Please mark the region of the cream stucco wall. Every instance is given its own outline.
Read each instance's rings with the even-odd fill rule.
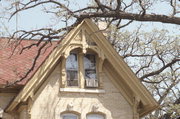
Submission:
[[[60,89],[60,75],[59,64],[38,91],[35,96],[37,98],[35,98],[30,112],[31,116],[31,119],[60,119],[60,114],[66,111],[67,112],[68,110],[76,112],[80,114],[81,119],[86,119],[86,114],[87,114],[94,111],[103,113],[106,115],[106,119],[133,119],[133,115],[132,108],[116,88],[106,74],[105,72],[104,75],[103,82],[105,93],[94,93],[76,92],[72,93],[68,92],[61,92]],[[97,109],[93,111],[93,105],[95,105]],[[72,107],[68,109],[68,105]]]

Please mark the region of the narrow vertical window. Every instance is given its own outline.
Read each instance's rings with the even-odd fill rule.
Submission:
[[[68,57],[66,61],[66,70],[67,74],[66,72],[67,76],[67,86],[78,86],[78,61],[77,54],[73,53],[71,53]]]
[[[84,57],[84,63],[85,77],[86,87],[98,87],[98,84],[96,70],[96,59],[95,55],[91,54],[86,54]]]

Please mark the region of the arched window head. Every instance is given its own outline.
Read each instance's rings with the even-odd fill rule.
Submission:
[[[88,114],[87,117],[87,119],[105,119],[104,115],[98,114]]]
[[[61,119],[79,119],[79,116],[75,114],[71,113],[66,113],[61,115]]]

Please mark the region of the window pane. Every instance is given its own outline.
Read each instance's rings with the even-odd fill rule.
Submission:
[[[87,119],[105,119],[103,115],[95,114],[89,114],[87,117]]]
[[[67,86],[78,86],[78,63],[77,54],[73,53],[71,53],[68,57],[66,61],[66,67],[67,81]]]
[[[98,83],[96,75],[96,60],[95,55],[91,54],[86,54],[84,57],[84,67],[85,73],[86,87],[98,87]]]
[[[66,61],[66,69],[71,70],[78,70],[78,65],[77,54],[71,53],[68,57]]]
[[[96,64],[95,55],[90,54],[86,54],[84,58],[84,63],[85,75],[85,79],[94,79],[95,81],[96,77]]]
[[[78,119],[78,116],[74,114],[65,114],[61,117],[63,117],[63,119]]]

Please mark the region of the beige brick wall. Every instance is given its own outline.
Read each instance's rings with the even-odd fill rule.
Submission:
[[[27,109],[28,111],[27,105],[22,105],[19,109],[18,111],[19,113],[18,117],[19,115],[18,119],[28,119],[28,113]]]
[[[115,87],[106,75],[104,73],[103,83],[104,81],[104,87],[105,93],[98,93],[100,94],[94,93],[88,93],[78,92],[74,93],[64,92],[60,92],[60,84],[59,86],[60,74],[58,66],[52,73],[47,80],[39,90],[36,95],[36,96],[35,100],[31,109],[31,119],[60,119],[60,114],[65,111],[68,111],[68,105],[72,105],[71,111],[74,111],[80,113],[81,119],[86,119],[86,114],[92,112],[93,105],[95,105],[99,108],[95,111],[97,112],[101,112],[105,114],[106,115],[106,119],[133,119],[133,115],[132,108],[124,98]]]
[[[3,119],[5,118],[6,119],[13,119],[15,118],[10,115],[11,114],[4,113],[4,110],[12,99],[13,99],[16,94],[14,93],[0,93],[0,117],[3,117]]]

